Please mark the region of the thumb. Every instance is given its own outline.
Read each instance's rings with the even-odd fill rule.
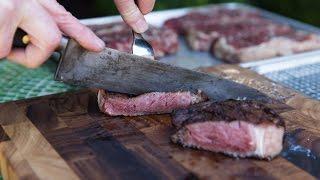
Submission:
[[[77,41],[80,45],[89,50],[94,51],[100,51],[105,47],[105,43],[92,32],[89,28],[84,25],[80,23],[80,21],[76,18],[62,6],[54,0],[37,0],[42,4],[40,5],[44,6],[54,19],[58,26],[61,31],[65,34],[71,37]]]
[[[133,28],[133,30],[139,33],[143,33],[144,32],[148,29],[148,25],[143,15],[135,3],[134,0],[114,0],[115,3],[118,10],[126,23]]]

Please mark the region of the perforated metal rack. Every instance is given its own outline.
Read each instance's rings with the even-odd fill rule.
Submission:
[[[241,66],[250,68],[254,70],[260,74],[264,75],[269,78],[276,82],[280,83],[288,87],[296,90],[306,95],[316,99],[320,99],[320,52],[312,52],[301,55],[292,57],[285,57],[276,59],[271,61],[259,62],[244,64]]]
[[[70,86],[53,80],[53,77],[56,66],[56,62],[49,61],[44,65],[40,68],[32,70],[31,69],[27,69],[19,65],[14,64],[7,61],[0,61],[0,103],[9,101],[29,98],[63,92],[76,89],[76,87]]]
[[[267,77],[273,80],[281,83],[285,85],[303,93],[309,96],[320,100],[320,63],[317,64],[307,65],[300,67],[290,69],[276,72],[273,72],[265,74]]]

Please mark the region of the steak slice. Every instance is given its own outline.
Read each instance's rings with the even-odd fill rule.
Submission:
[[[256,60],[260,60],[274,57],[288,55],[318,49],[320,48],[320,36],[300,31],[291,31],[286,34],[276,35],[269,34],[261,32],[259,33],[245,34],[238,36],[230,36],[219,38],[219,39],[212,48],[212,53],[217,57],[222,59],[227,62],[232,63],[247,62]]]
[[[173,142],[182,144],[185,147],[192,147],[226,154],[235,157],[256,157],[264,159],[271,159],[280,153],[282,149],[283,139],[285,129],[285,125],[283,119],[271,109],[267,107],[263,104],[255,101],[247,101],[228,100],[223,102],[214,102],[210,101],[191,106],[192,108],[175,111],[173,115],[173,124],[178,130],[171,138]]]
[[[207,98],[200,90],[196,93],[186,92],[171,92],[167,93],[163,92],[156,92],[148,93],[134,97],[129,97],[123,94],[107,93],[103,90],[99,90],[98,95],[98,104],[101,111],[109,115],[113,116],[117,116],[121,115],[126,116],[133,116],[153,114],[157,114],[170,113],[174,110],[182,108],[186,108],[193,104],[195,104],[207,100]]]
[[[90,27],[97,35],[99,37],[105,42],[107,47],[130,53],[132,44],[132,32],[129,26],[122,22],[113,23],[102,25],[95,25]],[[156,58],[160,58],[166,55],[174,54],[178,51],[179,45],[178,36],[176,32],[168,28],[158,28],[151,26],[147,32],[143,34],[144,38],[151,44],[154,49]]]

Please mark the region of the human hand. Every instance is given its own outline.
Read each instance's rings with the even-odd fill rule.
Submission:
[[[55,0],[0,0],[0,58],[6,57],[10,60],[30,68],[34,68],[40,66],[49,57],[59,44],[62,37],[62,33],[76,40],[85,48],[92,51],[101,51],[105,46],[104,42],[97,37],[89,28],[83,25],[62,6]],[[12,43],[15,32],[18,27],[24,30],[28,35],[31,41],[25,49],[12,49]]]
[[[133,30],[137,32],[137,33],[141,33],[145,32],[148,28],[148,25],[146,21],[143,16],[144,15],[152,11],[153,8],[155,3],[155,0],[114,0],[114,1],[121,15],[126,23],[133,28]]]

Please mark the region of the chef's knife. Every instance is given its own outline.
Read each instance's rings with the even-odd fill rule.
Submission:
[[[245,99],[268,100],[266,95],[254,89],[234,82],[215,75],[208,74],[177,67],[156,61],[151,60],[147,58],[127,53],[108,48],[99,53],[90,52],[86,50],[73,40],[69,40],[68,44],[61,57],[55,76],[56,80],[85,87],[105,89],[111,91],[136,95],[149,92],[171,92],[183,90],[191,90],[189,91],[201,90],[211,98],[216,100],[235,99]]]
[[[113,49],[107,48],[103,51],[99,53],[90,52],[84,49],[73,40],[69,40],[67,47],[61,51],[62,53],[58,67],[55,75],[55,79],[61,81],[71,84],[94,88],[106,89],[110,91],[132,94],[139,94],[156,91],[161,92],[171,92],[183,90],[201,90],[211,98],[216,100],[235,99],[245,99],[268,100],[267,96],[256,90],[248,87],[214,75],[198,72],[178,67],[176,67],[146,58],[118,51]],[[19,29],[16,34],[14,40],[14,47],[24,47],[30,42],[27,34]],[[65,43],[61,42],[60,49]]]

